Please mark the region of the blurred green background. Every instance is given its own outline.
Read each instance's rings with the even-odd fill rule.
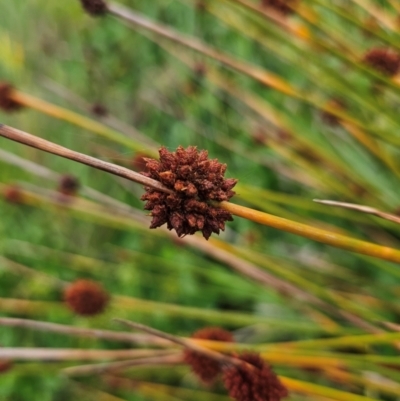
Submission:
[[[186,0],[120,1],[134,11],[160,24],[166,24],[190,40],[200,40],[246,65],[243,74],[224,68],[214,60],[137,27],[133,29],[113,16],[94,18],[84,13],[78,0],[65,3],[40,0],[0,1],[0,80],[12,83],[16,89],[106,125],[111,120],[89,112],[99,104],[120,124],[116,130],[128,138],[137,131],[130,147],[103,137],[90,130],[28,107],[14,113],[0,112],[1,122],[86,154],[133,168],[133,159],[162,145],[173,151],[178,145],[207,149],[210,156],[228,165],[226,176],[240,179],[233,202],[302,222],[393,247],[399,247],[399,226],[375,217],[313,203],[312,198],[331,199],[369,205],[393,213],[399,208],[399,84],[362,64],[362,55],[373,46],[399,47],[399,29],[388,29],[376,15],[352,1],[301,1],[302,12],[282,20],[293,28],[291,32],[233,1],[209,1],[203,10],[198,2]],[[36,166],[18,167],[22,159],[47,167],[51,173],[75,175],[83,187],[89,187],[131,207],[144,217],[140,186],[94,169],[0,138],[0,178],[3,194],[14,183],[31,194],[20,205],[0,200],[0,314],[85,327],[120,329],[112,317],[129,318],[178,335],[188,335],[200,327],[216,324],[235,331],[238,339],[249,344],[304,339],[337,334],[365,332],[336,312],[323,312],[313,304],[236,272],[230,262],[212,254],[212,249],[224,250],[239,264],[251,263],[331,305],[333,309],[347,311],[374,326],[383,321],[400,322],[400,272],[394,264],[338,250],[238,218],[228,225],[225,233],[205,250],[167,236],[163,230],[149,230],[138,218],[130,217],[97,195],[88,203],[77,199],[58,204],[56,180],[42,178]],[[82,379],[82,385],[60,374],[60,369],[80,362],[15,362],[12,369],[0,376],[0,399],[16,401],[31,400],[103,399],[90,391],[90,386],[112,392],[97,378]],[[75,317],[62,303],[62,284],[84,277],[100,282],[114,297],[107,312],[96,318]],[[0,344],[5,347],[118,348],[114,343],[39,332],[27,329],[1,327]],[[134,370],[130,374],[140,379],[191,388],[202,388],[186,367]],[[277,77],[293,89],[291,97],[250,77],[253,67]],[[329,125],[320,107],[338,100],[347,114],[343,124]],[[277,373],[339,387],[325,379],[293,366],[276,366]],[[395,21],[399,10],[395,1],[370,2]],[[113,394],[127,400],[147,399],[139,392],[117,391]],[[117,298],[121,295],[160,303],[143,304]],[[304,40],[294,33],[299,26],[307,30],[309,39]],[[18,155],[20,162],[9,162],[9,154]]]

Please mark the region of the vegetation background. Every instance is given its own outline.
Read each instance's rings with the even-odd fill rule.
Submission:
[[[316,227],[393,247],[399,248],[399,225],[375,216],[314,203],[314,198],[360,203],[394,214],[399,209],[399,81],[367,66],[362,59],[370,49],[378,47],[400,51],[399,6],[396,1],[335,1],[303,0],[294,5],[295,12],[283,15],[256,2],[233,0],[193,1],[187,0],[119,1],[138,15],[154,21],[153,31],[125,21],[110,14],[96,19],[84,13],[79,1],[5,0],[0,2],[0,80],[12,83],[18,92],[15,98],[27,107],[15,113],[0,112],[1,122],[89,155],[136,169],[138,157],[156,152],[158,147],[196,146],[228,166],[226,177],[239,178],[234,202]],[[394,399],[400,395],[398,349],[393,340],[350,343],[346,336],[400,330],[400,271],[397,264],[340,250],[237,217],[220,237],[178,240],[163,230],[152,230],[120,206],[87,190],[91,188],[134,209],[140,215],[145,216],[139,185],[76,163],[0,139],[0,191],[7,196],[10,186],[18,183],[22,196],[17,204],[2,199],[0,210],[0,314],[80,327],[121,330],[111,318],[118,317],[137,321],[183,337],[204,326],[217,325],[233,331],[237,340],[251,348],[272,346],[265,356],[279,375],[305,381],[303,388],[292,389],[290,399]],[[123,373],[137,382],[134,389],[108,385],[102,376],[70,377],[62,369],[86,362],[81,360],[48,361],[42,356],[34,360],[16,357],[11,369],[0,375],[0,400],[87,400],[197,399],[214,400],[227,399],[222,388],[204,388],[186,366],[139,366]],[[81,338],[17,327],[1,327],[0,342],[3,347],[121,349],[121,344],[104,340]],[[77,317],[64,306],[62,292],[64,284],[84,277],[99,282],[113,296],[105,314],[91,318]],[[57,176],[67,174],[77,177],[82,187],[78,196],[60,203]],[[340,345],[303,348],[300,344],[291,354],[277,343],[335,337]],[[268,284],[251,276],[251,267],[279,279]],[[162,25],[174,30],[184,44],[166,38]],[[170,385],[166,387],[145,386],[149,382]]]

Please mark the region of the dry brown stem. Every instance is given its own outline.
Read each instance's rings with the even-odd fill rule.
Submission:
[[[78,152],[73,151],[64,147],[25,132],[0,123],[0,136],[2,136],[9,139],[37,149],[69,159],[110,173],[136,182],[162,192],[172,194],[173,192],[157,181],[142,175],[126,168],[97,159]]]

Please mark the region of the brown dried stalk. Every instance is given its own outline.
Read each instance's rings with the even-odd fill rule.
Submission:
[[[138,333],[118,332],[107,330],[85,328],[81,328],[55,323],[51,323],[27,319],[3,317],[5,318],[0,318],[0,326],[24,328],[34,330],[50,332],[67,335],[80,337],[84,337],[96,339],[102,339],[133,344],[161,346],[165,346],[169,345],[169,342],[162,339],[144,334]]]
[[[66,368],[61,371],[69,376],[80,376],[95,375],[113,372],[135,366],[150,366],[169,365],[182,363],[182,355],[175,350],[151,350],[154,352],[150,353],[148,357],[138,358],[130,360],[96,364],[83,365]]]
[[[0,135],[9,139],[37,149],[63,157],[110,173],[136,182],[162,192],[173,194],[173,192],[157,181],[126,168],[110,163],[101,160],[78,152],[73,151],[64,147],[25,132],[3,124],[0,124]]]
[[[344,208],[354,210],[365,213],[374,215],[381,218],[400,224],[400,217],[390,214],[368,206],[349,203],[329,200],[324,200],[314,199],[313,202],[319,203],[330,206],[335,206]]]
[[[189,339],[186,339],[169,334],[139,323],[130,321],[123,319],[115,318],[113,320],[131,328],[146,332],[157,337],[165,339],[171,342],[182,346],[193,351],[200,353],[224,365],[231,365],[242,366],[244,361],[239,360],[209,349],[202,346],[198,345]]]
[[[61,348],[33,348],[5,347],[0,349],[0,359],[27,360],[49,360],[56,361],[79,360],[91,360],[114,359],[127,359],[148,357],[154,355],[155,350],[135,349],[103,350],[104,349],[83,349]]]

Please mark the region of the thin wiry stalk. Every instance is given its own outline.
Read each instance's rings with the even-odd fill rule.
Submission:
[[[75,161],[110,173],[150,187],[159,191],[171,194],[174,192],[167,188],[159,182],[123,167],[94,158],[82,153],[76,152],[41,138],[2,124],[0,124],[0,135],[11,140],[21,143],[25,145]]]

